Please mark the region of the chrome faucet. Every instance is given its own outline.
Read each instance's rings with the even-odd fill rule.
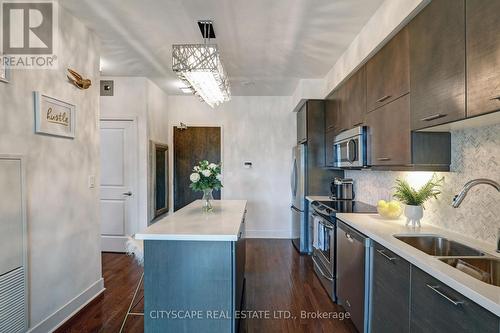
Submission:
[[[492,180],[488,179],[481,178],[479,179],[475,179],[470,181],[466,183],[460,192],[460,193],[455,196],[452,202],[452,206],[455,208],[458,208],[466,196],[469,190],[473,187],[480,184],[486,184],[491,186],[495,188],[500,192],[500,184]]]
[[[460,192],[460,193],[455,196],[452,202],[452,206],[455,208],[458,208],[466,196],[469,190],[473,187],[480,184],[486,184],[491,186],[495,188],[500,192],[500,184],[492,180],[488,179],[475,179],[466,183]],[[497,247],[496,252],[500,252],[500,228],[498,229],[497,240]]]

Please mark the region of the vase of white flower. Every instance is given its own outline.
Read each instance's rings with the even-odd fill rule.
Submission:
[[[191,183],[190,187],[195,191],[199,191],[203,192],[202,202],[204,203],[202,208],[204,212],[211,212],[213,208],[211,201],[213,201],[213,189],[218,190],[223,187],[222,182],[221,168],[220,164],[210,163],[207,161],[201,161],[193,168],[193,172],[190,176]]]
[[[213,207],[211,201],[213,201],[214,200],[213,195],[213,189],[206,189],[204,190],[203,191],[203,195],[202,199],[203,205],[202,210],[205,212],[209,212],[213,210]]]

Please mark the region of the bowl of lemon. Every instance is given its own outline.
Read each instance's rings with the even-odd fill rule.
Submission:
[[[390,219],[398,219],[401,215],[403,211],[401,205],[398,201],[394,200],[388,202],[384,200],[379,200],[377,204],[377,210],[380,215],[385,218]]]

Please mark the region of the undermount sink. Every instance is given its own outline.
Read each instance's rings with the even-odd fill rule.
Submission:
[[[455,257],[460,256],[485,256],[483,252],[457,242],[435,235],[394,235],[394,237],[421,251],[433,256],[446,257],[453,256]]]
[[[490,258],[440,258],[440,260],[453,267],[479,280],[495,286],[500,286],[500,259]]]

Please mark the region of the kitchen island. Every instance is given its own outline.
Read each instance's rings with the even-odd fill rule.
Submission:
[[[140,233],[136,234],[136,238],[144,240],[144,289],[145,301],[144,320],[145,332],[238,332],[237,311],[242,309],[244,290],[245,244],[243,237],[246,201],[240,200],[222,200],[213,202],[214,212],[202,213],[202,203],[198,200],[155,223]]]

